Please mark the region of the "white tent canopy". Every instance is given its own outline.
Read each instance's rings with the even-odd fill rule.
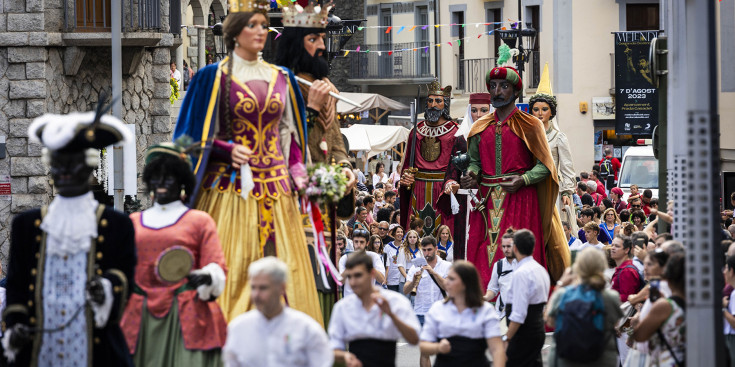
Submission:
[[[351,151],[366,151],[368,159],[382,152],[389,150],[399,144],[407,141],[409,134],[409,130],[400,126],[376,125],[367,125],[357,124],[347,128],[341,128],[340,130],[348,139]]]
[[[356,93],[340,92],[340,95],[360,104],[360,107],[354,106],[342,101],[338,101],[337,106],[337,112],[341,114],[357,113],[377,108],[388,111],[403,110],[410,108],[404,104],[378,94],[368,93]]]

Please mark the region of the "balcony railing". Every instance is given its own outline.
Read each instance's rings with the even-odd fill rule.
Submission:
[[[370,52],[350,53],[350,79],[397,79],[402,80],[424,78],[432,78],[431,64],[432,56],[434,51],[429,42],[414,42],[410,43],[400,43],[372,45],[362,45],[362,50],[370,50]],[[399,50],[407,50],[400,53]],[[389,55],[390,50],[394,52]]]
[[[65,7],[64,18],[64,29],[68,32],[111,32],[111,0],[64,0]],[[161,11],[160,0],[122,0],[122,32],[148,31],[161,31]],[[115,14],[119,14],[116,10]]]
[[[463,86],[466,93],[478,93],[487,92],[485,77],[486,73],[495,66],[495,58],[481,58],[479,59],[466,59],[460,60],[460,69],[462,76],[462,83],[459,84]]]

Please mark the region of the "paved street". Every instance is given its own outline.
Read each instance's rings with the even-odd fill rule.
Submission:
[[[418,346],[412,346],[404,341],[398,342],[396,365],[398,367],[417,367],[419,359],[419,350]],[[544,360],[544,366],[548,366],[548,360],[549,346],[553,337],[553,333],[547,333],[546,339],[546,343],[542,352],[543,362]]]

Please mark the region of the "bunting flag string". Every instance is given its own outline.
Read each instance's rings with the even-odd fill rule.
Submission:
[[[445,42],[432,44],[411,48],[405,48],[389,50],[373,51],[371,52],[377,53],[380,57],[383,53],[387,53],[389,56],[395,53],[408,52],[419,52],[428,53],[430,47],[436,47],[438,48],[445,44],[451,47],[455,46],[460,46],[470,40],[482,38],[484,36],[491,36],[497,31],[507,29],[503,27],[484,32],[476,35],[455,39]],[[361,45],[357,45],[356,49],[344,49],[340,51],[345,56],[351,53],[370,53],[371,50],[361,49]]]

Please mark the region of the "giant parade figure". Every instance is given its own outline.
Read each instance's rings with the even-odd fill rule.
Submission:
[[[291,70],[260,61],[258,55],[264,48],[269,27],[267,13],[271,3],[266,0],[230,1],[230,12],[223,25],[224,40],[228,49],[228,56],[220,62],[203,68],[194,76],[184,101],[174,134],[174,139],[187,135],[199,142],[202,149],[193,158],[197,184],[189,204],[210,214],[216,223],[228,270],[224,292],[218,301],[226,318],[230,320],[252,308],[247,270],[250,263],[265,256],[276,256],[287,264],[290,271],[285,300],[289,306],[306,313],[322,324],[322,315],[303,228],[292,220],[301,217],[297,201],[299,189],[304,188],[307,178],[304,159],[307,145],[306,116],[300,89]]]
[[[307,161],[313,164],[339,164],[341,171],[348,179],[345,195],[336,210],[325,203],[320,210],[316,203],[310,203],[311,212],[303,216],[308,241],[312,242],[319,230],[312,227],[309,217],[315,218],[313,211],[324,212],[327,224],[324,232],[325,240],[332,244],[331,236],[336,226],[336,217],[348,218],[354,214],[354,186],[356,182],[349,159],[337,117],[337,99],[329,95],[329,92],[340,93],[328,78],[330,66],[326,58],[325,38],[329,12],[332,6],[328,5],[323,7],[308,5],[304,8],[295,3],[283,9],[283,22],[284,28],[279,38],[275,63],[291,69],[302,80],[299,84],[306,106],[306,115],[308,140]],[[336,301],[337,286],[332,277],[323,273],[331,271],[329,265],[323,263],[324,259],[316,254],[321,250],[318,244],[311,242],[309,248],[318,289],[325,325],[329,320],[331,311]],[[333,249],[331,253],[333,264],[339,261]]]
[[[403,158],[400,186],[400,213],[401,225],[405,228],[409,228],[412,217],[420,218],[424,223],[423,230],[425,235],[436,235],[435,231],[441,225],[448,225],[454,237],[455,259],[462,258],[463,253],[456,253],[458,249],[464,250],[465,224],[464,200],[459,200],[459,209],[452,210],[450,195],[458,191],[461,171],[451,163],[453,155],[459,152],[464,153],[468,150],[466,140],[461,134],[457,134],[459,125],[450,117],[451,85],[442,89],[438,81],[434,81],[429,86],[424,121],[419,121],[410,133],[406,146],[406,153]],[[455,231],[455,227],[463,229]]]
[[[481,274],[484,287],[489,282],[493,263],[503,257],[502,251],[497,251],[502,234],[509,228],[531,230],[537,238],[533,256],[536,261],[548,269],[552,279],[557,280],[570,263],[570,255],[556,207],[557,197],[559,193],[557,171],[547,140],[543,123],[535,117],[516,108],[514,102],[522,90],[522,81],[516,70],[510,67],[495,67],[486,74],[486,84],[496,110],[475,122],[469,134],[468,147],[470,162],[468,173],[463,183],[469,186],[473,178],[479,186],[481,201],[470,214],[470,227],[467,249],[467,259],[475,264]]]
[[[547,139],[557,170],[560,192],[557,206],[563,219],[568,222],[573,230],[577,232],[576,215],[572,199],[576,186],[575,174],[570,146],[566,134],[560,130],[555,118],[557,110],[557,100],[552,92],[548,69],[548,65],[545,65],[536,93],[529,99],[529,112],[543,122],[546,131]]]
[[[12,223],[7,278],[7,304],[3,316],[3,343],[5,355],[14,366],[133,366],[119,322],[134,283],[134,269],[137,261],[133,223],[126,215],[97,202],[91,191],[91,177],[100,160],[100,150],[110,145],[131,140],[130,132],[122,122],[98,108],[97,113],[72,113],[68,115],[44,115],[34,120],[28,130],[29,139],[44,144],[43,159],[49,166],[57,195],[49,205],[24,212],[15,217]],[[100,107],[105,98],[100,96]]]

